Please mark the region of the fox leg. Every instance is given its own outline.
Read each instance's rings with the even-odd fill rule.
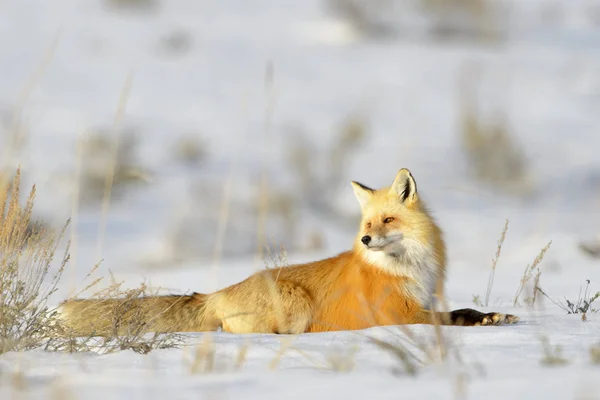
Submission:
[[[462,309],[451,311],[449,314],[449,318],[453,326],[454,325],[470,326],[489,325],[495,325],[512,324],[518,322],[520,318],[514,315],[498,313],[494,312],[490,313],[485,313],[472,309]]]
[[[298,334],[306,332],[313,318],[312,305],[312,301],[307,291],[302,287],[290,281],[284,281],[277,284],[280,299],[279,306],[275,300],[273,316],[273,332],[280,334]]]
[[[222,323],[222,331],[233,333],[265,333],[294,334],[305,333],[313,317],[312,300],[309,294],[301,285],[285,280],[275,281],[271,279],[256,277],[261,280],[252,282],[252,290],[247,292],[243,286],[235,286],[224,292],[218,293],[221,297],[218,307],[220,311],[218,315]]]
[[[413,317],[410,323],[415,324],[435,324],[448,325],[471,326],[499,325],[516,323],[520,318],[511,314],[491,313],[485,313],[472,309],[460,309],[449,312],[434,312],[427,310],[421,310]]]

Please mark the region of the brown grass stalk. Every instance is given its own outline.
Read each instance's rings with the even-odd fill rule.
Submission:
[[[265,90],[267,99],[265,107],[264,136],[264,142],[262,162],[262,173],[261,177],[258,207],[257,242],[257,256],[262,259],[263,255],[263,250],[266,243],[265,230],[268,213],[269,197],[269,177],[268,164],[269,158],[267,155],[267,145],[270,141],[271,135],[272,116],[273,116],[275,100],[274,91],[274,68],[273,64],[270,60],[266,65],[265,74]]]
[[[53,59],[59,44],[62,33],[62,30],[59,30],[46,50],[42,59],[37,67],[26,82],[25,86],[22,90],[17,101],[15,109],[12,116],[9,129],[9,134],[12,145],[7,145],[0,156],[0,160],[10,160],[15,147],[19,149],[19,144],[22,140],[21,135],[23,134],[22,123],[22,114],[26,104],[30,97],[32,92],[43,76]]]
[[[104,193],[102,205],[102,213],[98,235],[98,258],[100,258],[102,253],[104,242],[104,238],[110,204],[118,151],[120,132],[126,109],[127,102],[130,94],[133,81],[133,75],[131,72],[127,77],[123,86],[113,124],[113,131],[114,139],[111,143],[111,162],[105,180]]]
[[[51,272],[55,254],[60,241],[64,235],[68,222],[59,233],[55,233],[31,223],[31,219],[35,196],[35,185],[31,191],[23,208],[20,203],[20,169],[18,169],[11,183],[0,181],[0,352],[24,350],[40,347],[51,333],[55,318],[55,314],[47,304],[50,297],[55,293],[66,264],[69,260],[68,245],[55,272]]]
[[[485,307],[488,307],[489,301],[490,296],[493,285],[496,267],[501,251],[503,244],[505,240],[509,224],[509,220],[507,218],[500,238],[497,245],[497,248],[494,259],[492,261],[492,265],[488,282],[485,299]]]
[[[518,301],[523,291],[525,286],[530,279],[541,273],[539,266],[543,259],[546,253],[549,249],[553,241],[550,241],[539,253],[534,260],[532,264],[528,265],[525,269],[514,298],[513,306],[517,306]],[[540,279],[535,278],[537,282]]]

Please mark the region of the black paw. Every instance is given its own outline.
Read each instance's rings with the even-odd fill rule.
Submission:
[[[451,321],[453,325],[470,326],[499,325],[516,323],[520,318],[511,314],[491,313],[484,313],[471,309],[461,309],[450,312]]]

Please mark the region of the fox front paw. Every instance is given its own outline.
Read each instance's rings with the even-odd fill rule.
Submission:
[[[484,313],[471,309],[461,309],[450,312],[451,321],[453,325],[468,326],[477,326],[494,325],[513,324],[520,320],[520,317],[509,314],[504,314],[492,312],[493,313]]]

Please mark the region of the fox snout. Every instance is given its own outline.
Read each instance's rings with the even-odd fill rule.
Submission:
[[[362,236],[361,241],[369,250],[378,251],[384,250],[386,248],[396,247],[390,245],[399,244],[403,237],[402,233],[393,233],[395,234],[385,235],[380,236],[378,235],[374,236],[366,235]]]

